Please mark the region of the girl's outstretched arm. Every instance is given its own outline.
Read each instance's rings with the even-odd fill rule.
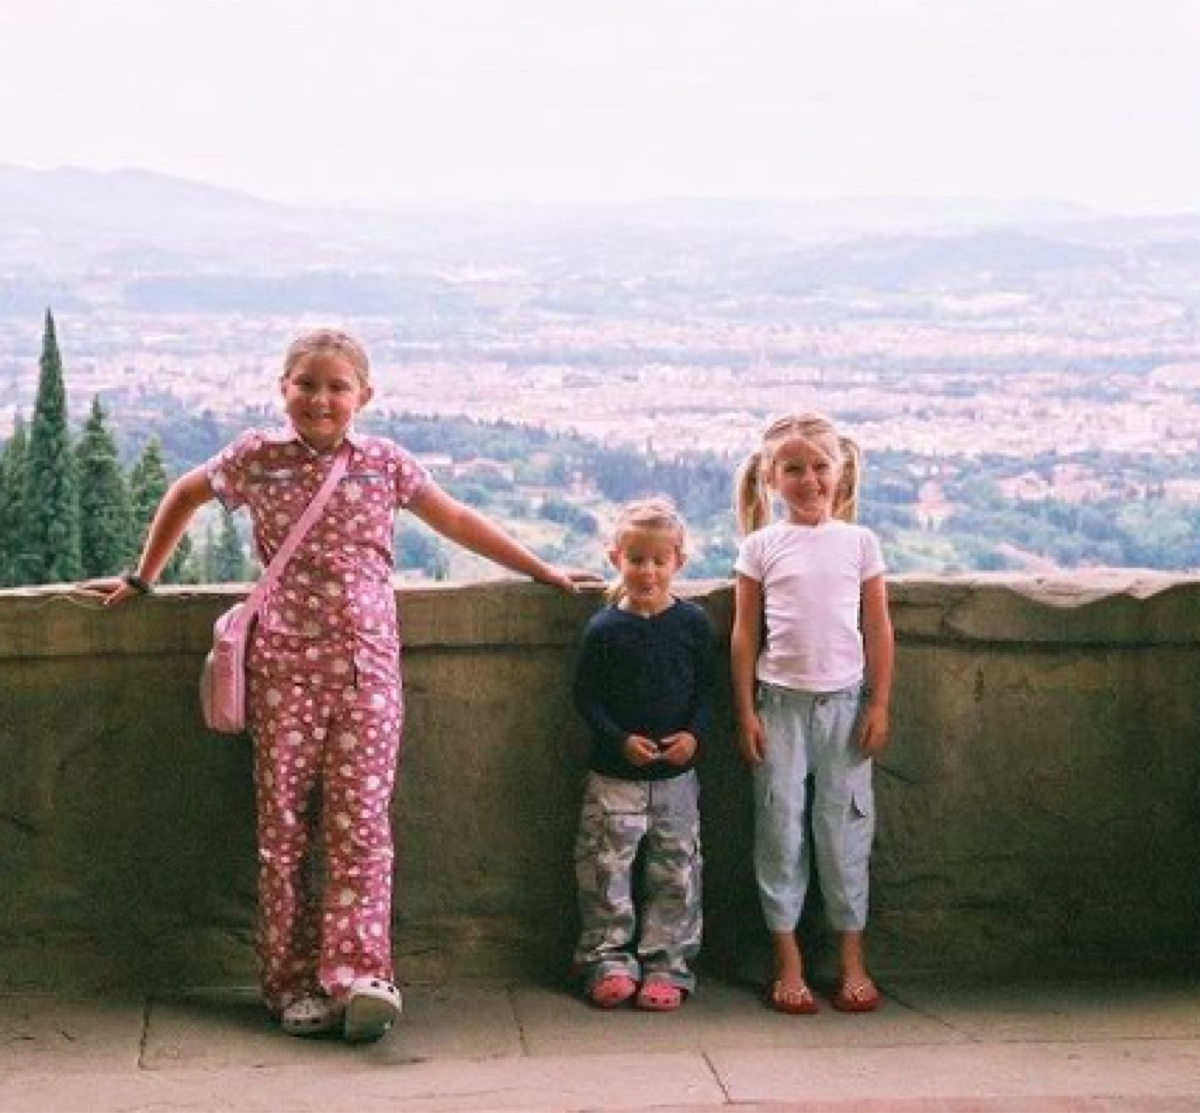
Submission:
[[[513,571],[570,592],[576,592],[578,583],[600,582],[601,576],[588,572],[570,572],[548,564],[501,528],[478,512],[451,496],[435,483],[430,480],[408,504],[408,509],[432,528],[450,540]]]
[[[147,584],[155,583],[175,550],[193,516],[200,507],[215,497],[205,469],[202,465],[183,475],[170,486],[159,505],[151,524],[142,554],[136,569],[136,575]],[[80,592],[100,597],[106,606],[116,605],[140,593],[118,576],[87,580],[80,584]]]
[[[756,765],[762,762],[765,751],[765,735],[755,702],[755,668],[761,648],[763,601],[761,582],[739,573],[736,578],[734,623],[731,638],[731,663],[732,685],[740,753],[749,764]]]
[[[890,704],[894,664],[894,637],[888,604],[885,580],[882,574],[865,582],[862,591],[862,621],[867,670],[866,681],[869,696],[860,727],[859,747],[867,755],[877,755],[887,744],[890,731]]]

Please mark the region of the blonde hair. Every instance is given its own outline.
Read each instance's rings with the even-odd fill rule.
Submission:
[[[285,354],[283,375],[286,379],[298,365],[311,356],[319,354],[335,354],[344,358],[354,370],[362,386],[369,386],[370,365],[369,358],[363,345],[348,333],[335,329],[317,329],[302,334],[292,341]]]
[[[839,435],[831,420],[820,413],[806,412],[776,419],[764,432],[760,448],[747,456],[739,467],[735,481],[735,506],[739,531],[745,535],[760,529],[772,520],[770,481],[776,451],[786,441],[798,437],[809,443],[836,465],[838,473],[831,512],[839,519],[852,522],[857,516],[862,460],[860,448],[851,438]]]
[[[689,535],[685,520],[671,499],[665,496],[652,496],[627,502],[620,510],[613,527],[611,547],[621,552],[633,534],[643,535],[651,533],[670,535],[682,559],[688,555]],[[610,602],[619,603],[626,593],[623,581],[619,576],[608,588],[607,595]]]
[[[832,513],[834,517],[851,523],[857,519],[863,460],[861,448],[853,439],[843,435],[838,437],[841,450],[841,469],[833,500]]]

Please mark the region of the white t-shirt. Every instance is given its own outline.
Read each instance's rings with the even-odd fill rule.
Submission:
[[[810,692],[831,692],[849,687],[863,680],[865,662],[860,622],[862,584],[886,571],[878,539],[868,528],[834,519],[814,527],[779,521],[751,534],[741,542],[735,568],[738,573],[760,582],[764,601],[765,642],[757,662],[756,675],[763,682]]]

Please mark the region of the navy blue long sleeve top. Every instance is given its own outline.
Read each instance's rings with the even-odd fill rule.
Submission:
[[[573,687],[575,705],[592,732],[591,769],[604,775],[631,780],[664,780],[689,770],[696,760],[683,767],[655,761],[639,768],[625,759],[622,749],[631,733],[657,741],[686,730],[697,739],[697,754],[712,731],[712,697],[714,665],[713,630],[705,611],[691,602],[676,599],[667,609],[649,618],[609,605],[592,617],[585,629]]]

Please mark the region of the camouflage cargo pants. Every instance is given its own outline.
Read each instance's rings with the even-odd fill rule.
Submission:
[[[668,780],[648,782],[619,780],[591,772],[586,783],[575,856],[582,929],[574,960],[587,988],[603,977],[620,973],[637,980],[666,981],[690,992],[695,985],[688,963],[699,950],[702,926],[698,783],[694,770]],[[635,863],[640,849],[644,857],[636,906],[634,888]]]

